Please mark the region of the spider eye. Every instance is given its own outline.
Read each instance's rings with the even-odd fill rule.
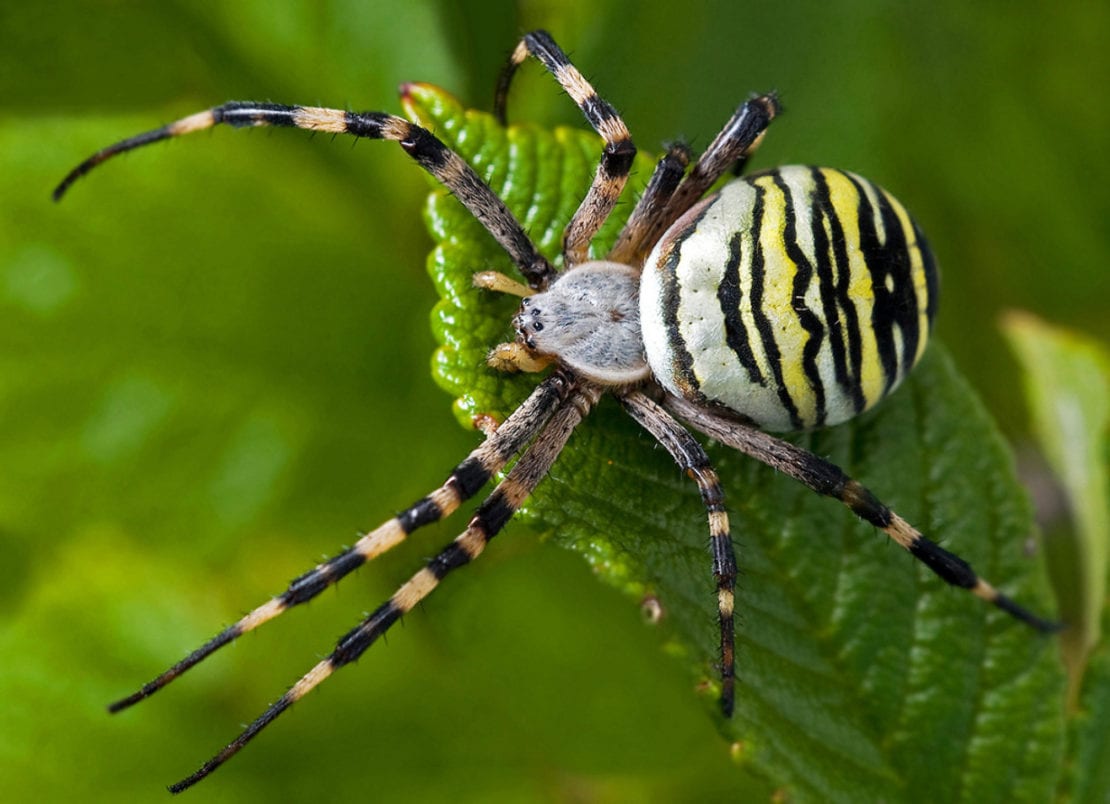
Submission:
[[[534,321],[532,324],[533,331],[538,332],[543,331],[544,327],[543,323],[539,321]]]

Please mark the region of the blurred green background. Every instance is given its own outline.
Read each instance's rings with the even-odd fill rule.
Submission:
[[[397,147],[284,132],[212,132],[131,154],[80,183],[60,207],[49,203],[49,190],[81,157],[114,140],[231,98],[397,111],[396,86],[407,79],[440,83],[474,106],[488,109],[498,67],[522,30],[546,26],[624,117],[643,150],[682,135],[701,148],[749,91],[778,89],[787,107],[760,151],[758,165],[811,161],[856,170],[894,191],[927,230],[944,272],[938,333],[1014,441],[1025,440],[1025,415],[1014,363],[997,331],[997,314],[1014,306],[1109,339],[1110,163],[1107,156],[1110,7],[1092,3],[683,3],[583,3],[374,3],[72,3],[0,6],[0,618],[0,799],[153,800],[231,736],[458,528],[437,527],[309,606],[239,643],[141,707],[110,719],[103,708],[364,529],[429,489],[477,440],[459,428],[429,375],[431,287],[423,265],[429,242],[419,215],[427,183]],[[280,800],[322,795],[397,800],[695,801],[741,796],[751,783],[736,777],[725,746],[631,602],[595,581],[579,557],[539,544],[516,526],[463,581],[448,584],[354,669],[337,676],[204,786],[203,800]],[[579,125],[575,106],[533,64],[514,89],[511,118]]]

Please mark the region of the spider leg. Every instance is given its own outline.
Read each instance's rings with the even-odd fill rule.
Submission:
[[[498,81],[495,100],[495,114],[504,125],[507,96],[512,78],[517,68],[531,55],[539,60],[577,104],[588,122],[604,139],[603,153],[591,186],[564,232],[563,247],[565,262],[564,269],[587,260],[590,242],[613,209],[626,183],[636,150],[627,127],[614,108],[601,98],[546,31],[538,30],[524,36],[512,54]]]
[[[948,584],[965,589],[1039,631],[1047,633],[1059,630],[1061,625],[1035,615],[1000,592],[977,574],[967,562],[923,536],[920,532],[881,502],[873,493],[834,464],[806,450],[743,423],[716,415],[684,399],[668,395],[664,403],[666,408],[701,432],[758,460],[792,477],[816,492],[839,500],[861,518],[884,532]]]
[[[726,717],[731,716],[734,705],[735,668],[734,647],[734,598],[736,578],[736,564],[722,488],[705,450],[685,428],[660,406],[638,390],[621,395],[621,402],[632,417],[663,445],[677,463],[697,484],[708,515],[713,561],[713,572],[716,583],[718,600],[718,619],[720,635],[721,710]]]
[[[678,186],[691,159],[691,151],[685,143],[680,142],[671,145],[657,164],[648,184],[621,231],[606,259],[623,264],[640,265],[652,243],[645,239],[656,217],[663,213],[666,205]]]
[[[466,162],[426,129],[402,118],[382,112],[351,112],[319,107],[235,101],[203,111],[111,145],[92,155],[72,170],[53,191],[54,201],[60,200],[73,183],[103,162],[119,154],[159,141],[225,124],[238,128],[263,126],[288,127],[397,142],[417,163],[449,189],[504,248],[527,280],[536,287],[544,286],[554,275],[552,267],[538,252],[512,213]]]
[[[664,210],[656,216],[646,236],[646,242],[653,243],[686,211],[697,202],[712,185],[734,166],[740,171],[758,146],[764,133],[781,108],[774,93],[751,98],[741,105],[714,139],[667,202]]]
[[[767,128],[781,110],[777,96],[772,93],[750,98],[741,105],[699,158],[670,204],[685,209],[708,190],[710,186],[731,169],[742,171],[747,159],[758,147]]]
[[[119,712],[150,696],[228,643],[282,614],[294,606],[307,602],[357,568],[399,544],[416,529],[447,517],[482,488],[547,422],[555,410],[567,397],[572,383],[566,375],[555,373],[542,382],[522,404],[477,448],[451,472],[444,484],[374,530],[362,536],[355,544],[292,581],[286,591],[254,609],[135,692],[109,706],[109,712]]]
[[[204,778],[234,755],[270,723],[338,669],[354,661],[405,614],[427,597],[450,572],[476,559],[488,543],[512,517],[548,471],[567,442],[573,430],[599,398],[599,391],[593,387],[584,387],[574,391],[554,413],[548,423],[502,481],[478,508],[465,530],[356,627],[339,639],[334,650],[316,665],[273,703],[234,740],[192,774],[168,788],[176,794]]]

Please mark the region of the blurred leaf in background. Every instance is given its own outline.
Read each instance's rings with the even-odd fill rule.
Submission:
[[[1107,585],[1110,568],[1110,366],[1110,354],[1103,344],[1067,329],[1051,326],[1027,313],[1009,312],[1002,327],[1021,364],[1034,437],[1051,472],[1031,477],[1034,495],[1046,501],[1038,506],[1045,531],[1045,551],[1059,601],[1060,618],[1069,626],[1060,636],[1061,653],[1068,672],[1067,704],[1072,726],[1068,783],[1070,793],[1079,801],[1105,800],[1110,793],[1110,745],[1105,724],[1110,713],[1110,647],[1103,637],[1110,625]]]
[[[749,91],[779,89],[788,107],[759,154],[760,165],[813,161],[859,171],[889,188],[915,211],[941,261],[944,287],[938,334],[1011,437],[1025,428],[1016,372],[994,327],[999,309],[1019,306],[1106,339],[1110,166],[1102,157],[1110,100],[1091,88],[1091,76],[1109,74],[1110,9],[1089,5],[968,5],[952,1],[903,5],[686,4],[677,20],[671,6],[618,2],[452,4],[115,2],[0,7],[0,193],[0,570],[1,574],[0,795],[6,800],[152,800],[253,716],[456,529],[440,526],[309,606],[241,642],[141,708],[110,719],[102,709],[346,540],[424,492],[477,441],[456,425],[428,370],[435,291],[423,268],[429,244],[420,216],[427,185],[399,148],[278,132],[215,132],[132,154],[78,186],[61,207],[49,204],[48,191],[81,157],[118,138],[234,97],[396,111],[395,86],[410,79],[440,83],[477,108],[488,108],[497,68],[523,29],[548,27],[625,118],[644,151],[678,135],[702,147]],[[713,723],[692,696],[685,663],[669,661],[626,597],[597,581],[574,554],[540,546],[518,525],[461,582],[448,584],[386,644],[299,707],[211,781],[203,794],[215,801],[371,796],[383,800],[707,800],[770,790],[737,771]],[[511,119],[581,125],[579,114],[548,77],[531,68],[514,89]],[[725,467],[774,495],[780,484],[727,457]],[[877,569],[906,568],[893,549]],[[761,627],[756,611],[740,627]]]
[[[1110,561],[1110,477],[1107,472],[1108,447],[1110,443],[1110,357],[1098,343],[1069,331],[1050,326],[1028,314],[1010,313],[1004,320],[1004,330],[1022,366],[1034,434],[1065,496],[1067,526],[1062,533],[1048,532],[1047,549],[1057,588],[1061,590],[1060,615],[1070,626],[1061,637],[1070,679],[1070,701],[1074,707],[1089,652],[1099,643]]]

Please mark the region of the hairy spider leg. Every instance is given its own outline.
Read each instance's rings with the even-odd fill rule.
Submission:
[[[712,185],[734,166],[742,168],[748,158],[758,147],[766,130],[782,108],[773,92],[752,98],[741,105],[699,158],[666,203],[664,210],[654,217],[645,236],[645,243],[654,244],[669,227],[701,198]]]
[[[647,236],[652,230],[652,222],[663,213],[667,203],[679,185],[692,158],[690,147],[681,141],[669,146],[667,151],[657,164],[643,193],[634,207],[606,259],[615,262],[637,266],[642,264],[653,243],[647,240]]]
[[[547,424],[505,477],[478,508],[465,530],[356,627],[339,639],[334,650],[316,665],[273,703],[234,740],[192,774],[169,787],[171,792],[178,793],[206,777],[240,750],[269,724],[341,667],[356,660],[400,618],[428,596],[451,571],[469,563],[478,557],[488,543],[515,514],[524,501],[548,472],[572,433],[599,398],[600,390],[594,387],[575,388],[553,414]]]
[[[571,382],[564,373],[554,373],[542,382],[516,410],[453,470],[441,486],[374,530],[363,535],[355,544],[292,581],[286,591],[256,608],[132,694],[109,705],[109,712],[119,712],[150,696],[227,644],[298,605],[307,602],[354,570],[399,544],[417,529],[445,518],[454,512],[462,502],[472,497],[545,425],[555,410],[570,392]]]
[[[881,530],[948,584],[965,589],[1042,633],[1051,633],[1062,629],[1062,624],[1041,618],[1016,603],[979,576],[966,561],[931,541],[879,500],[873,493],[834,464],[798,446],[737,421],[720,416],[680,398],[668,395],[663,404],[667,409],[702,433],[788,475],[817,493],[839,500],[860,518]]]
[[[422,167],[452,192],[508,253],[524,277],[535,287],[545,286],[554,275],[554,270],[532,243],[522,227],[506,206],[465,161],[427,130],[405,119],[383,112],[351,112],[321,107],[233,101],[189,116],[106,147],[83,161],[66,176],[53,192],[54,199],[59,201],[75,181],[103,162],[119,154],[159,141],[226,124],[236,128],[265,126],[288,127],[365,138],[395,141]]]
[[[589,124],[604,140],[603,152],[591,186],[565,230],[563,238],[564,270],[587,260],[590,243],[615,206],[627,181],[636,150],[626,125],[611,104],[602,99],[546,31],[538,30],[525,35],[514,50],[500,76],[496,90],[495,115],[505,125],[506,104],[511,81],[517,69],[530,55],[535,57],[553,76],[579,107]]]
[[[721,690],[719,700],[721,711],[726,718],[732,715],[735,700],[734,603],[737,569],[723,489],[704,448],[686,429],[661,407],[641,392],[633,391],[621,396],[621,401],[628,413],[666,449],[681,469],[696,482],[708,515],[713,572],[717,588]]]

